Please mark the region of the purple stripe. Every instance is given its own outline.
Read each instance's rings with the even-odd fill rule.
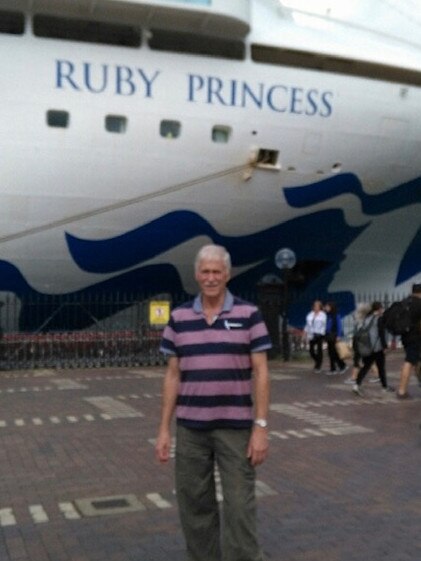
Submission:
[[[227,316],[232,318],[237,317],[249,317],[256,309],[256,307],[252,305],[248,304],[234,304],[233,308],[227,314]]]
[[[180,384],[180,395],[187,396],[194,396],[199,395],[199,396],[234,395],[242,395],[251,393],[252,386],[251,381],[245,381],[221,381],[199,382],[185,382]]]
[[[193,370],[209,370],[210,365],[213,370],[249,369],[251,365],[250,355],[221,354],[221,355],[216,354],[214,355],[190,356],[180,358],[180,368],[182,371]]]
[[[167,339],[171,341],[174,341],[175,335],[175,333],[173,329],[170,325],[167,325],[164,329],[162,336],[163,339]]]
[[[266,327],[264,323],[261,322],[250,328],[251,338],[252,340],[258,338],[265,336],[269,335],[268,334]]]
[[[248,330],[237,328],[239,329],[223,330],[209,329],[193,332],[184,332],[179,334],[177,340],[177,345],[183,346],[186,345],[191,345],[209,343],[225,343],[227,342],[235,344],[239,343],[242,344],[248,344],[250,340]]]
[[[178,418],[200,421],[211,421],[220,419],[239,420],[250,420],[253,418],[252,413],[252,407],[243,407],[223,406],[211,408],[181,406],[177,406],[176,413]]]
[[[173,311],[173,316],[176,321],[189,321],[193,320],[198,319],[202,316],[201,315],[194,312],[193,308],[180,308]]]
[[[233,308],[228,312],[224,312],[221,319],[229,319],[233,320],[237,318],[248,318],[256,311],[256,307],[252,305],[246,304],[234,304]],[[177,308],[171,313],[176,321],[189,321],[203,317],[202,314],[199,314],[194,311],[193,307],[180,307],[182,308]]]

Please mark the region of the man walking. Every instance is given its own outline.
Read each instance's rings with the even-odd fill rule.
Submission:
[[[401,370],[399,387],[397,391],[397,399],[406,399],[410,397],[408,393],[408,387],[412,369],[415,370],[421,359],[421,283],[413,284],[410,305],[411,329],[401,337],[405,352],[405,358]]]
[[[268,452],[267,418],[269,403],[269,379],[266,351],[272,346],[260,313],[256,307],[233,296],[226,287],[230,277],[230,256],[222,246],[206,245],[199,251],[195,264],[195,276],[201,293],[192,301],[174,310],[163,335],[161,349],[169,358],[164,380],[161,420],[156,446],[156,456],[160,462],[168,462],[171,439],[170,426],[174,410],[177,418],[176,443],[176,490],[181,523],[186,541],[188,561],[262,561],[263,557],[258,544],[256,532],[255,468],[265,460]],[[224,498],[222,540],[220,534],[220,517],[215,488],[215,464],[219,470]]]

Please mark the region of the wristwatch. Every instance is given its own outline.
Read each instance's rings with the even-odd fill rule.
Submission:
[[[254,420],[254,424],[262,428],[267,428],[268,424],[267,420],[262,418],[258,418]]]

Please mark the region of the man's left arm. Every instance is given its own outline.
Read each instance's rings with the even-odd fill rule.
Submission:
[[[254,411],[255,419],[268,419],[269,406],[270,386],[269,373],[266,352],[256,352],[251,354],[251,359],[254,378],[254,399],[255,409]],[[260,465],[266,459],[268,452],[268,428],[254,424],[249,443],[247,455],[250,460],[250,463],[254,466]]]

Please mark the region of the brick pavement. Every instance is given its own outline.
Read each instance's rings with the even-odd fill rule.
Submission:
[[[154,460],[153,440],[157,429],[163,368],[149,368],[11,372],[0,373],[0,561],[184,561],[183,540],[179,529],[173,481],[173,464],[159,467]],[[268,462],[259,468],[257,486],[261,543],[269,561],[421,561],[421,495],[420,491],[421,415],[421,390],[413,379],[411,389],[414,399],[409,402],[398,402],[392,394],[381,394],[379,384],[365,383],[366,398],[352,396],[350,386],[343,384],[344,376],[314,375],[307,361],[286,364],[274,361],[270,363],[272,375],[271,452]],[[401,356],[397,353],[388,357],[390,380],[396,382]]]

